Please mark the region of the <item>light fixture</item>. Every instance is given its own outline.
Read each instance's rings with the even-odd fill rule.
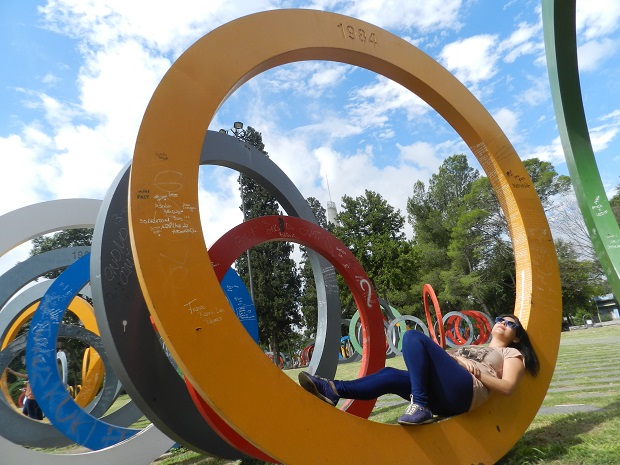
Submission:
[[[234,122],[233,126],[235,130],[236,129],[239,130],[239,129],[243,129],[243,123],[241,122]]]

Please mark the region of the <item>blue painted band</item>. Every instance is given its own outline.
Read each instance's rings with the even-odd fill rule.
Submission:
[[[44,414],[57,429],[73,441],[92,450],[98,450],[114,445],[136,434],[139,430],[124,428],[109,424],[89,415],[69,396],[62,383],[56,365],[56,349],[59,326],[70,302],[88,282],[90,278],[90,254],[86,254],[71,265],[55,280],[41,300],[40,304],[32,319],[28,337],[26,352],[26,365],[32,390]]]

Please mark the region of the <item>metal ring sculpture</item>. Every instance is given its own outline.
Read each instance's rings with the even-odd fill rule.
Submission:
[[[219,132],[207,131],[200,152],[200,163],[231,168],[253,179],[273,196],[288,215],[298,217],[316,224],[316,219],[306,200],[288,176],[271,160],[254,147]],[[308,258],[312,267],[317,296],[317,328],[315,346],[307,371],[323,377],[333,377],[336,372],[338,360],[332,356],[338,347],[340,335],[340,298],[334,268],[327,260],[312,250],[308,250]]]
[[[373,25],[341,15],[311,10],[276,10],[244,17],[211,31],[180,56],[159,84],[145,113],[137,139],[130,180],[129,199],[130,231],[138,275],[151,314],[171,354],[203,399],[243,436],[275,460],[296,465],[323,463],[403,463],[401,445],[405,445],[415,463],[494,463],[519,439],[535,415],[548,389],[559,344],[561,312],[559,274],[548,224],[532,183],[511,183],[514,176],[528,180],[527,172],[502,131],[476,98],[444,68],[409,43]],[[536,380],[526,376],[510,400],[492,396],[483,408],[415,430],[374,423],[339,411],[312,398],[275,367],[244,333],[221,290],[204,243],[198,208],[198,166],[202,141],[215,111],[234,90],[262,71],[296,60],[336,60],[378,72],[410,89],[437,110],[463,138],[481,164],[491,182],[508,221],[515,257],[517,282],[515,312],[526,326],[541,359],[541,370]],[[341,448],[340,431],[352,431],[365,448]],[[163,198],[181,212],[183,222],[178,222],[159,208]],[[224,339],[239,332],[239,340],[232,351]],[[253,44],[237,48],[233,58],[223,44]],[[307,438],[323,446],[307,453]],[[218,369],[220,383],[213,383],[209,373]],[[191,312],[189,303],[206,308],[203,312]],[[253,379],[253,389],[247,389],[246,380]],[[168,225],[154,233],[153,226]],[[270,433],[265,435],[264,425],[269,423]],[[206,315],[215,311],[216,319]]]
[[[312,223],[296,217],[266,216],[247,221],[232,229],[214,243],[210,251],[213,267],[217,277],[221,276],[222,272],[229,267],[236,258],[249,248],[264,242],[279,241],[290,241],[313,249],[318,252],[332,264],[342,276],[352,293],[361,318],[364,343],[360,372],[361,376],[374,372],[385,366],[385,338],[383,330],[383,317],[373,288],[366,286],[369,280],[358,261],[340,240],[327,231]],[[355,415],[366,417],[371,413],[375,401],[352,401],[344,402],[342,410]],[[217,312],[214,318],[221,318]]]
[[[146,307],[142,307],[143,298],[133,271],[133,262],[127,236],[127,188],[128,166],[113,183],[101,209],[93,240],[94,259],[92,263],[93,292],[103,337],[109,347],[109,355],[115,362],[115,368],[132,399],[139,403],[148,418],[177,441],[196,451],[226,458],[243,458],[243,454],[236,453],[223,441],[209,433],[205,424],[203,429],[196,427],[201,423],[189,400],[185,387],[176,377],[153,334]],[[273,194],[289,214],[316,221],[306,201],[290,180],[275,164],[256,149],[240,143],[234,138],[208,130],[201,151],[201,164],[211,164],[229,167],[251,177]],[[334,324],[340,319],[339,297],[332,265],[313,251],[309,251],[319,298],[317,341],[320,348],[314,351],[308,369],[324,376],[334,376],[337,360],[332,357],[340,331]],[[175,414],[181,407],[189,413],[183,416]],[[173,401],[176,407],[172,412],[169,407]],[[131,308],[127,309],[127,302],[132,302]]]
[[[173,440],[191,449],[204,454],[233,459],[242,458],[246,456],[231,446],[212,430],[196,410],[183,381],[162,347],[160,339],[154,330],[136,277],[133,260],[129,244],[126,200],[129,176],[128,164],[115,179],[105,198],[98,217],[93,237],[93,257],[91,263],[91,273],[93,296],[101,333],[113,366],[130,398],[136,402],[150,421]]]
[[[109,424],[88,414],[71,398],[60,378],[56,365],[56,350],[59,326],[69,304],[81,289],[90,281],[90,255],[87,254],[65,269],[50,287],[42,299],[31,321],[26,350],[26,365],[32,390],[43,412],[56,428],[75,442],[92,450],[99,450],[127,439],[139,431]]]
[[[461,313],[467,317],[470,317],[474,319],[474,325],[478,331],[478,335],[475,340],[470,343],[473,345],[479,345],[483,344],[487,342],[491,335],[491,331],[493,323],[490,317],[485,313],[480,311],[472,310],[461,310],[460,314]]]
[[[452,311],[445,314],[441,320],[444,327],[445,343],[450,347],[464,346],[472,343],[474,334],[473,327],[469,319],[464,316],[461,312]],[[460,330],[461,323],[465,323],[467,326],[466,335],[464,336]]]
[[[1,436],[23,446],[50,448],[70,445],[75,443],[50,423],[32,420],[8,405],[3,399],[0,404],[2,431]],[[61,325],[58,331],[59,336],[79,340],[103,352],[103,348],[100,338],[94,333],[81,326]],[[24,352],[26,347],[26,335],[22,335],[13,341],[0,352],[0,370],[4,370],[8,365],[20,352]],[[127,409],[121,409],[106,417],[106,421],[115,425],[120,421],[124,423],[129,420],[129,424],[133,423],[142,415],[139,411],[129,412],[129,419],[127,416]],[[112,370],[105,358],[106,368]],[[24,433],[30,433],[29,437]]]
[[[577,54],[576,31],[576,0],[542,0],[542,12],[545,46],[549,79],[558,127],[570,176],[580,209],[598,258],[615,295],[620,297],[620,229],[610,206],[597,166],[588,130],[580,84]]]
[[[440,346],[445,349],[446,347],[446,340],[445,329],[439,303],[433,288],[430,284],[425,284],[423,287],[422,294],[423,304],[427,322],[430,337]],[[429,308],[428,299],[431,299],[435,313],[435,323],[434,325]],[[438,337],[435,331],[436,323],[437,325],[439,335]],[[437,323],[442,322],[442,325]]]
[[[74,257],[88,252],[88,247],[74,247],[66,249],[53,250],[31,257],[12,268],[0,276],[1,299],[2,303],[13,293],[11,285],[17,288],[49,271],[68,266],[74,261]],[[21,415],[13,416],[11,421],[6,415],[0,422],[0,434],[5,435],[19,444],[37,447],[60,447],[73,443],[47,422],[33,422]],[[0,333],[3,349],[7,342],[11,342],[26,319],[30,317],[34,311],[32,302],[41,298],[49,288],[49,284],[43,282],[44,286],[36,287],[41,291],[35,297],[32,293],[35,288],[28,289],[3,306],[0,312]],[[120,389],[116,375],[111,370],[105,380],[106,387],[94,401],[86,407],[86,411],[97,416],[103,415],[113,403]],[[91,306],[79,299],[72,304],[77,316],[88,330],[97,332],[97,327]],[[95,378],[99,373],[93,372],[89,375],[93,378],[85,381],[87,386],[93,390],[100,384]],[[132,418],[130,424],[138,419]],[[88,397],[88,390],[83,394]]]
[[[390,334],[394,333],[397,326],[402,322],[413,322],[416,326],[421,328],[423,333],[427,336],[429,336],[429,332],[427,327],[422,320],[414,316],[410,315],[401,315],[390,322],[387,332],[388,336],[388,342],[393,352],[397,355],[402,355],[402,338],[399,334],[397,344],[392,341],[394,340],[390,337]],[[401,328],[400,333],[404,332]]]
[[[88,199],[67,199],[50,201],[24,207],[0,216],[0,256],[17,246],[35,237],[45,234],[65,229],[94,226],[101,201]],[[150,463],[171,447],[174,443],[152,425],[128,440],[109,448],[82,454],[50,454],[26,449],[0,435],[0,447],[4,459],[11,463],[31,463],[35,465],[106,465],[111,462],[128,463],[139,465]],[[121,418],[115,413],[105,417],[112,423],[123,424],[131,417],[140,416],[139,412],[135,411],[131,402],[123,407],[119,413]],[[63,260],[74,261],[79,253],[67,255],[64,251],[51,251]],[[58,263],[58,260],[48,260],[36,257],[29,258],[35,263]],[[0,290],[8,295],[16,293],[16,288],[7,288],[3,286]],[[60,439],[60,435],[55,429],[48,428],[54,438]],[[17,274],[27,268],[20,268],[17,272],[13,269],[5,272]],[[46,435],[34,435],[42,441]],[[15,282],[22,282],[24,276],[20,276]],[[30,422],[35,425],[42,426],[39,422]],[[21,298],[21,294],[13,300]],[[6,297],[1,298],[6,303]]]
[[[40,298],[44,295],[52,281],[45,281],[23,291],[0,310],[0,347],[4,348],[15,338],[24,325],[32,316],[36,310]],[[100,416],[108,410],[114,399],[104,404],[100,396],[97,402],[98,406],[88,405],[95,398],[104,378],[105,373],[102,358],[106,356],[104,352],[99,355],[96,351],[92,359],[82,364],[82,390],[74,397],[75,402],[95,416]],[[71,302],[69,309],[81,322],[85,328],[99,335],[93,309],[91,305],[81,298],[76,298]],[[113,374],[106,378],[106,382],[117,384],[117,377]],[[5,389],[4,374],[2,380],[2,389]]]

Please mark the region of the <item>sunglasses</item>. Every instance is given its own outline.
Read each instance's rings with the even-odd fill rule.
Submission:
[[[496,317],[495,319],[495,323],[498,324],[505,324],[508,328],[515,329],[519,327],[519,324],[513,321],[505,319],[506,318]]]

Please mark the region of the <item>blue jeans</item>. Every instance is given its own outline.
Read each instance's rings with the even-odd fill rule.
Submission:
[[[43,420],[43,413],[38,403],[35,399],[31,399],[25,398],[23,406],[23,413],[29,417],[36,420]]]
[[[407,370],[402,370],[386,367],[373,374],[351,381],[333,380],[340,397],[350,399],[371,400],[385,394],[395,394],[408,400],[412,394],[415,403],[428,407],[433,413],[444,416],[450,416],[468,411],[471,404],[473,393],[473,376],[437,344],[421,332],[414,330],[408,330],[403,337],[402,351]]]

